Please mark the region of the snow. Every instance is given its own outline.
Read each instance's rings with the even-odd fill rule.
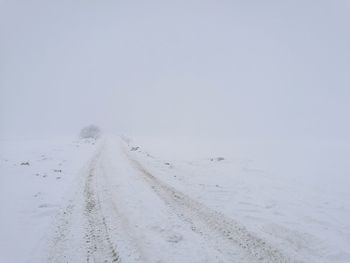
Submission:
[[[152,153],[157,152],[157,158],[148,158],[146,154],[139,153],[139,157],[149,169],[171,185],[193,197],[197,200],[222,213],[241,222],[251,230],[288,253],[308,262],[350,262],[350,194],[348,190],[350,170],[348,159],[350,155],[350,144],[346,142],[245,142],[231,142],[218,139],[214,141],[201,138],[190,141],[185,138],[177,139],[141,138],[134,140]],[[211,160],[218,156],[226,156],[224,161]],[[157,159],[164,155],[169,159]],[[170,167],[164,163],[171,163]]]
[[[52,222],[57,213],[65,204],[67,199],[73,190],[79,171],[96,148],[90,141],[75,141],[65,138],[47,140],[0,141],[0,204],[1,209],[0,240],[0,262],[27,262],[37,253],[41,253]],[[22,162],[29,162],[29,165],[21,165]]]
[[[0,262],[85,262],[90,259],[99,262],[313,262],[350,262],[350,195],[348,191],[350,166],[347,161],[350,149],[349,144],[341,142],[233,142],[226,139],[138,137],[131,138],[108,136],[97,140],[81,140],[73,141],[69,139],[6,141],[0,142],[0,202],[1,211]]]

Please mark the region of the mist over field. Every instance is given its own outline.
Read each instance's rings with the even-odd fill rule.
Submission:
[[[0,262],[75,262],[350,262],[350,198],[348,187],[350,180],[350,0],[283,0],[249,1],[208,0],[90,1],[0,0]]]
[[[224,136],[235,139],[298,139],[349,140],[350,129],[347,117],[349,112],[350,60],[349,1],[205,1],[192,1],[1,1],[0,16],[1,35],[0,110],[1,137],[19,136],[38,137],[54,135],[70,135],[77,132],[84,124],[96,123],[107,131],[121,133],[164,135]]]

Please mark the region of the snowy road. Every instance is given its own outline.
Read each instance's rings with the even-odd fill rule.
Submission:
[[[154,142],[150,140],[147,147],[141,146],[133,141],[112,136],[97,141],[85,140],[15,141],[2,142],[0,156],[1,189],[0,194],[0,262],[28,263],[93,262],[280,262],[349,262],[348,248],[350,243],[349,221],[350,217],[348,194],[339,187],[332,191],[322,188],[311,188],[309,184],[304,184],[292,177],[269,173],[247,159],[228,158],[197,157],[198,151],[194,157],[185,156],[181,159],[170,157],[164,159],[168,149],[174,149],[182,155],[188,153],[172,143],[153,156],[161,144],[159,138]]]
[[[61,218],[57,220],[58,227],[51,245],[45,262],[201,262],[295,262],[262,239],[251,233],[241,224],[211,209],[171,186],[165,183],[147,170],[139,161],[132,158],[124,141],[109,140],[102,143],[82,175],[80,188],[65,210]]]

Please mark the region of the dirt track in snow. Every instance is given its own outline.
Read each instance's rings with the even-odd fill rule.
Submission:
[[[129,157],[127,151],[124,151],[127,157],[134,167],[161,199],[169,205],[178,216],[182,218],[184,222],[190,224],[193,231],[201,235],[209,241],[207,242],[212,242],[214,246],[228,257],[233,256],[232,260],[236,259],[240,256],[236,254],[232,255],[233,247],[238,247],[247,254],[251,261],[257,260],[263,262],[292,262],[289,258],[276,249],[269,245],[263,240],[249,232],[244,226],[234,221],[196,201],[183,193],[168,185],[158,179],[145,169],[140,162]]]
[[[81,187],[59,219],[56,234],[51,244],[49,255],[45,262],[154,262],[148,255],[154,253],[147,246],[146,241],[139,239],[140,233],[135,234],[138,230],[128,223],[128,214],[121,213],[118,207],[124,199],[116,200],[113,195],[114,188],[109,185],[108,177],[118,178],[118,174],[114,174],[104,162],[102,156],[105,147],[102,147],[89,164],[83,177]],[[138,161],[130,157],[128,150],[122,147],[118,150],[124,153],[122,158],[114,160],[130,166],[130,171],[135,176],[129,179],[141,181],[169,210],[169,217],[176,217],[183,227],[188,229],[208,247],[219,256],[215,257],[217,262],[296,262],[250,232],[241,224],[207,207],[201,203],[168,185],[152,174]],[[169,253],[169,259],[158,262],[176,262],[176,258],[170,258],[173,254]],[[120,244],[124,245],[124,242],[128,244],[120,252]],[[201,262],[190,257],[188,262]],[[167,240],[174,243],[181,242],[181,238],[177,240]],[[147,202],[141,196],[139,202]],[[206,262],[213,262],[209,258]],[[125,259],[122,255],[128,255]]]
[[[112,243],[110,235],[110,227],[107,225],[106,220],[101,207],[101,201],[99,198],[99,194],[95,185],[96,183],[96,170],[94,166],[92,166],[87,177],[84,191],[85,207],[85,214],[88,222],[88,226],[86,230],[86,235],[85,235],[87,247],[87,262],[120,262],[120,257],[117,251],[116,245]]]
[[[113,262],[120,262],[120,257],[118,253],[116,245],[111,240],[112,231],[111,226],[107,223],[102,206],[100,196],[101,192],[98,187],[98,178],[97,167],[100,157],[101,152],[99,150],[90,162],[83,176],[81,187],[75,195],[74,199],[70,200],[69,204],[58,220],[58,224],[55,236],[52,241],[49,250],[48,258],[43,261],[49,262]]]

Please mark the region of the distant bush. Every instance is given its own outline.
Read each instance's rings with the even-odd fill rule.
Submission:
[[[80,138],[85,139],[89,138],[96,139],[100,137],[101,131],[99,127],[95,125],[90,125],[88,126],[83,128],[80,133]]]

